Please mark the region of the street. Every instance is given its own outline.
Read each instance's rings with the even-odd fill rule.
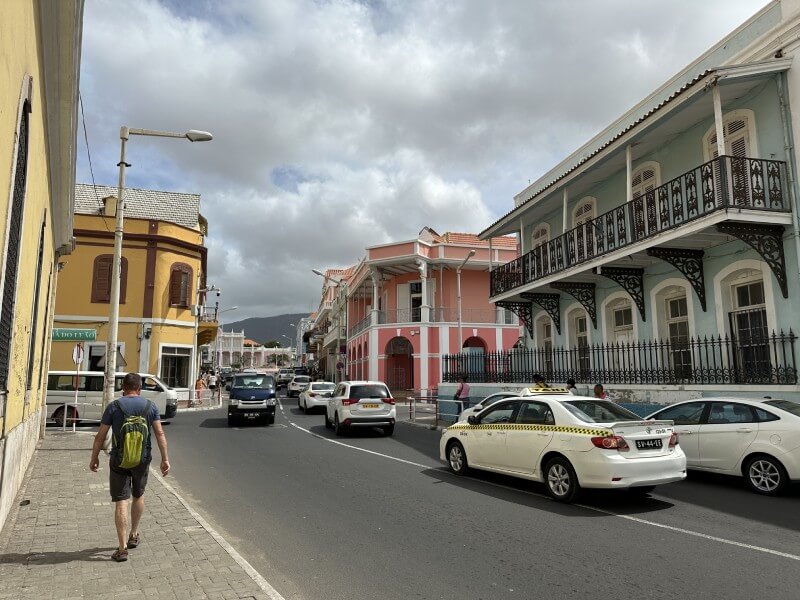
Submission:
[[[587,493],[576,507],[560,505],[546,498],[538,484],[483,473],[460,479],[447,471],[438,459],[439,432],[400,423],[391,439],[369,431],[338,438],[323,426],[323,414],[304,415],[294,399],[281,398],[275,425],[228,428],[224,409],[180,414],[166,427],[173,467],[170,481],[284,597],[309,599],[508,598],[575,598],[610,594],[646,598],[687,597],[796,598],[800,575],[798,490],[778,499],[752,495],[740,480],[692,474],[688,481],[658,488],[650,498],[634,499],[623,493]]]

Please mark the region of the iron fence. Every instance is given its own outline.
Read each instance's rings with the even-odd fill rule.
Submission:
[[[795,353],[796,335],[791,331],[761,336],[718,336],[689,338],[677,343],[666,340],[646,340],[629,343],[612,343],[569,348],[529,348],[483,353],[448,354],[442,357],[444,382],[456,382],[462,374],[469,382],[492,383],[530,383],[534,374],[540,374],[549,382],[563,382],[571,378],[580,383],[625,384],[703,385],[736,384],[753,385],[762,384],[795,385],[798,381]]]

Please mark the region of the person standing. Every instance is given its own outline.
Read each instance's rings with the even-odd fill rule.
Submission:
[[[573,395],[579,395],[576,385],[576,383],[574,379],[571,378],[566,381],[566,388],[572,396]]]
[[[122,382],[123,396],[108,405],[103,413],[99,430],[94,440],[90,462],[90,470],[97,473],[99,466],[99,453],[110,429],[112,433],[112,442],[109,464],[110,469],[109,478],[111,498],[115,505],[115,522],[119,545],[117,550],[112,555],[113,561],[122,562],[128,560],[128,549],[136,548],[141,542],[139,527],[144,510],[144,496],[151,459],[151,432],[155,436],[161,457],[160,467],[162,475],[166,476],[170,470],[166,436],[162,428],[158,406],[141,396],[142,379],[138,373],[127,373]],[[135,417],[143,418],[147,433],[142,443],[139,465],[123,468],[123,458],[128,459],[128,452],[124,450],[129,432],[123,440],[123,431]],[[133,499],[130,508],[130,529],[128,529],[128,512],[131,495]]]
[[[207,388],[207,386],[203,375],[199,375],[197,379],[194,386],[195,392],[195,399],[197,404],[202,404],[202,391]]]
[[[466,380],[465,376],[462,375],[458,377],[459,383],[455,394],[454,399],[460,403],[460,407],[459,414],[465,410],[469,402],[469,397],[470,387]]]
[[[542,375],[537,373],[533,375],[532,379],[534,383],[534,388],[537,390],[549,389],[549,386]]]
[[[608,394],[604,390],[604,386],[598,383],[594,387],[594,397],[600,399],[609,399]]]

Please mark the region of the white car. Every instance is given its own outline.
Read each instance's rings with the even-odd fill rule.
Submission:
[[[364,427],[380,427],[387,436],[393,434],[396,417],[395,401],[385,383],[378,381],[346,381],[338,384],[335,389],[333,395],[328,401],[325,414],[325,427],[334,429],[337,435],[341,435],[351,428]]]
[[[582,488],[626,488],[639,493],[649,492],[657,485],[683,480],[686,476],[686,458],[680,447],[671,421],[642,420],[639,416],[607,400],[569,395],[541,395],[512,398],[495,403],[477,414],[444,430],[440,443],[440,456],[456,474],[464,474],[470,467],[543,482],[549,495],[559,502],[569,502],[575,499]]]
[[[310,383],[309,387],[298,395],[298,407],[305,412],[318,407],[327,408],[328,400],[332,395],[335,388],[336,384],[332,382],[320,381],[315,381]]]
[[[292,377],[287,386],[287,397],[299,397],[300,393],[307,389],[311,381],[310,377],[306,375],[297,375]]]
[[[680,438],[680,444],[686,455],[688,468],[744,477],[753,491],[766,495],[774,495],[784,491],[792,480],[800,480],[800,404],[788,400],[728,398],[713,398],[676,403],[654,413],[650,418],[671,419]]]
[[[545,393],[556,394],[569,394],[570,392],[565,388],[545,388],[541,389],[531,388],[524,388],[517,391],[505,391],[497,392],[486,397],[475,405],[462,411],[459,415],[457,421],[466,421],[469,416],[476,414],[491,405],[505,398],[517,397],[521,397]]]

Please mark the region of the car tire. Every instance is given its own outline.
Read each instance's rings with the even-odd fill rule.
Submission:
[[[233,417],[229,415],[227,419],[228,425],[228,427],[232,427],[236,425],[236,419]]]
[[[327,415],[327,410],[326,408],[324,416],[325,428],[330,430],[333,426]]]
[[[763,495],[779,495],[785,490],[789,482],[788,475],[784,467],[778,460],[771,456],[763,454],[751,457],[747,462],[743,471],[746,481],[753,492]]]
[[[64,422],[64,407],[62,406],[55,411],[53,415],[53,419],[57,426],[63,426]],[[74,406],[67,406],[66,418],[67,416],[66,424],[67,428],[71,426],[73,422],[72,420],[76,415]],[[75,420],[76,425],[80,424],[80,420]]]
[[[394,425],[390,425],[382,428],[385,436],[392,436],[394,431]]]
[[[266,425],[273,425],[275,421],[275,417],[273,414],[272,416],[268,416],[266,419]]]
[[[448,444],[446,451],[447,462],[448,466],[452,472],[458,475],[465,475],[469,467],[468,468],[467,456],[462,444],[457,441],[453,441]]]
[[[336,413],[334,417],[334,421],[333,426],[335,434],[338,436],[344,435],[345,429],[343,425],[339,422],[338,413]]]
[[[578,479],[574,469],[570,462],[565,457],[557,456],[548,461],[544,471],[544,481],[547,492],[554,500],[564,503],[568,503],[576,499],[580,492],[580,487]]]
[[[303,402],[302,411],[307,414],[308,414],[309,409],[307,405],[307,402],[304,400]]]

